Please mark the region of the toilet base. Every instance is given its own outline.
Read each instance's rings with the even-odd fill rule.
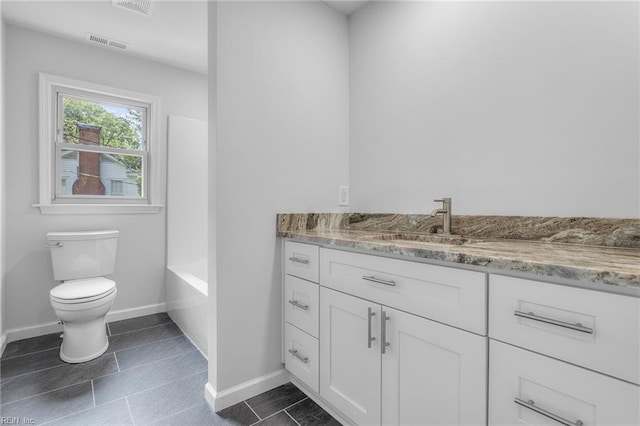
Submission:
[[[60,351],[60,358],[67,363],[80,363],[89,361],[98,357],[105,353],[109,345],[108,338],[106,334],[105,318],[103,317],[81,322],[65,322],[63,326],[63,340]]]

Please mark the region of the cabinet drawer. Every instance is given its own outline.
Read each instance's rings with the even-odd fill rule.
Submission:
[[[640,387],[626,382],[502,343],[490,339],[490,348],[489,425],[541,425],[562,424],[561,420],[552,421],[547,415],[554,415],[565,420],[567,424],[577,424],[578,420],[585,425],[640,425],[639,405],[640,397]],[[529,404],[531,408],[515,403],[517,397],[521,403]],[[545,414],[533,410],[542,408]]]
[[[287,240],[285,243],[285,273],[291,275],[317,283],[319,276],[318,269],[319,247],[314,245],[299,243]]]
[[[321,285],[351,294],[424,317],[471,331],[482,335],[486,335],[486,277],[484,273],[456,269],[420,263],[328,249],[322,248],[320,252],[320,269]]]
[[[285,363],[286,369],[317,393],[319,390],[319,349],[318,340],[288,323],[285,326]]]
[[[516,278],[490,275],[490,296],[489,333],[490,337],[557,358],[639,384],[640,376],[640,299],[632,297],[563,286]]]
[[[318,336],[319,312],[319,285],[289,275],[285,275],[285,320],[296,327],[317,338]]]

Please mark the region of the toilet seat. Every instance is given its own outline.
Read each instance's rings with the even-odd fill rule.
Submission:
[[[56,302],[62,304],[77,304],[91,302],[107,297],[116,291],[116,282],[103,277],[90,278],[67,281],[53,288],[50,292],[50,298],[52,302]]]

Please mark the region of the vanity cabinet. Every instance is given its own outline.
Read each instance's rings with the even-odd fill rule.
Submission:
[[[320,325],[320,395],[357,424],[410,425],[485,424],[487,345],[486,338],[479,336],[363,299],[326,288],[321,287]]]
[[[590,425],[640,425],[639,353],[640,349],[640,299],[628,296],[600,292],[505,276],[491,275],[489,285],[490,302],[489,319],[490,352],[489,423],[493,425],[541,424]]]
[[[496,274],[340,250],[285,241],[284,318],[286,368],[319,398],[356,425],[483,425],[541,425],[564,424],[570,426],[613,425],[640,425],[640,298]]]
[[[567,426],[618,425],[640,425],[639,409],[640,397],[638,386],[558,360],[491,339],[490,350],[489,425],[552,425],[563,424]]]
[[[285,241],[285,254],[284,299],[283,303],[285,324],[284,329],[284,351],[285,367],[300,380],[315,392],[319,392],[319,344],[318,340],[319,324],[319,299],[318,272],[319,246]]]
[[[430,311],[438,320],[467,325],[475,330],[485,330],[485,318],[483,308],[474,319],[475,307],[465,306],[470,300],[465,293],[477,291],[476,303],[483,306],[486,277],[480,273],[321,248],[320,254],[320,396],[357,424],[376,425],[397,425],[486,424],[486,392],[487,338],[479,335],[424,318]]]

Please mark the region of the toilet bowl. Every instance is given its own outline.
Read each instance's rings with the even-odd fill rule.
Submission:
[[[54,278],[63,282],[50,290],[50,301],[56,315],[63,325],[63,340],[60,350],[60,358],[67,363],[79,363],[92,360],[105,353],[109,345],[106,329],[106,316],[110,309],[117,293],[116,285],[114,281],[103,276],[113,274],[118,231],[88,231],[83,232],[66,232],[48,233],[47,236],[51,250]]]
[[[111,307],[117,291],[114,281],[101,277],[68,281],[53,288],[50,292],[50,301],[57,318],[63,322],[63,340],[60,351],[60,358],[64,361],[70,363],[81,363],[97,358],[107,350],[109,344],[106,332],[105,318]]]

